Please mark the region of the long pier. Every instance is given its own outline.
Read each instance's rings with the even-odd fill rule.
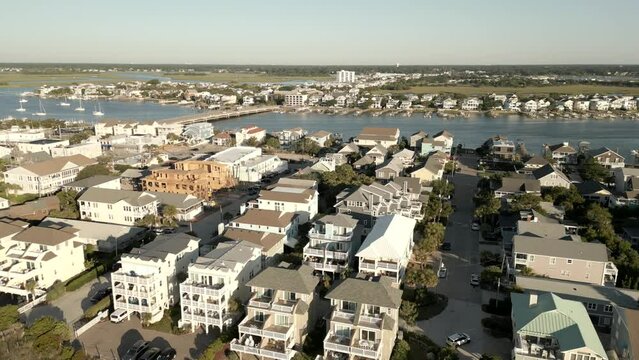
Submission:
[[[183,125],[187,125],[196,123],[214,121],[262,113],[275,111],[279,109],[279,106],[266,106],[262,107],[250,107],[245,109],[229,111],[209,111],[192,115],[189,115],[173,118],[166,119],[162,122],[167,122],[178,123]]]

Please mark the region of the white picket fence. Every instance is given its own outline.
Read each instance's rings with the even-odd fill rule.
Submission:
[[[37,305],[38,305],[46,301],[46,294],[45,294],[37,298],[30,302],[18,308],[19,315],[20,314],[22,314],[30,310]]]
[[[74,333],[75,337],[77,338],[87,331],[92,327],[104,319],[108,316],[108,309],[105,309],[97,314],[94,318],[85,324],[75,330]]]

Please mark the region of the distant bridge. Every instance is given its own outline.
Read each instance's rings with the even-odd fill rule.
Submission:
[[[179,124],[186,125],[203,122],[215,121],[256,114],[275,111],[279,109],[279,106],[265,106],[263,107],[250,107],[245,109],[228,111],[211,111],[167,119],[163,120],[163,122],[179,123]]]

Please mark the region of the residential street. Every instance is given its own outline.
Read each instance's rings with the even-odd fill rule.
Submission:
[[[479,261],[479,232],[471,230],[474,207],[472,200],[478,179],[474,167],[476,163],[476,157],[469,155],[462,155],[460,162],[461,171],[456,172],[452,180],[455,186],[455,192],[452,201],[456,208],[450,219],[446,229],[445,242],[451,242],[452,250],[435,255],[440,256],[448,270],[447,278],[441,279],[435,291],[448,297],[448,306],[442,313],[429,320],[421,321],[417,324],[432,340],[441,345],[445,344],[447,336],[457,332],[465,332],[471,337],[472,341],[458,349],[462,359],[477,359],[484,353],[498,354],[505,358],[509,358],[510,346],[510,341],[506,339],[496,339],[485,333],[481,324],[481,319],[490,315],[481,311],[481,290],[470,285],[471,273],[481,274],[481,268]]]

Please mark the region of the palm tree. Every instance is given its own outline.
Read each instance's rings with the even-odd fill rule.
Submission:
[[[163,220],[170,224],[173,224],[178,213],[177,209],[175,206],[171,205],[164,205],[162,208],[162,212]]]
[[[32,300],[35,299],[35,291],[37,286],[37,282],[35,280],[31,279],[29,279],[25,284],[25,290],[29,291],[30,295],[31,293]],[[27,295],[27,302],[29,301],[29,297]]]

